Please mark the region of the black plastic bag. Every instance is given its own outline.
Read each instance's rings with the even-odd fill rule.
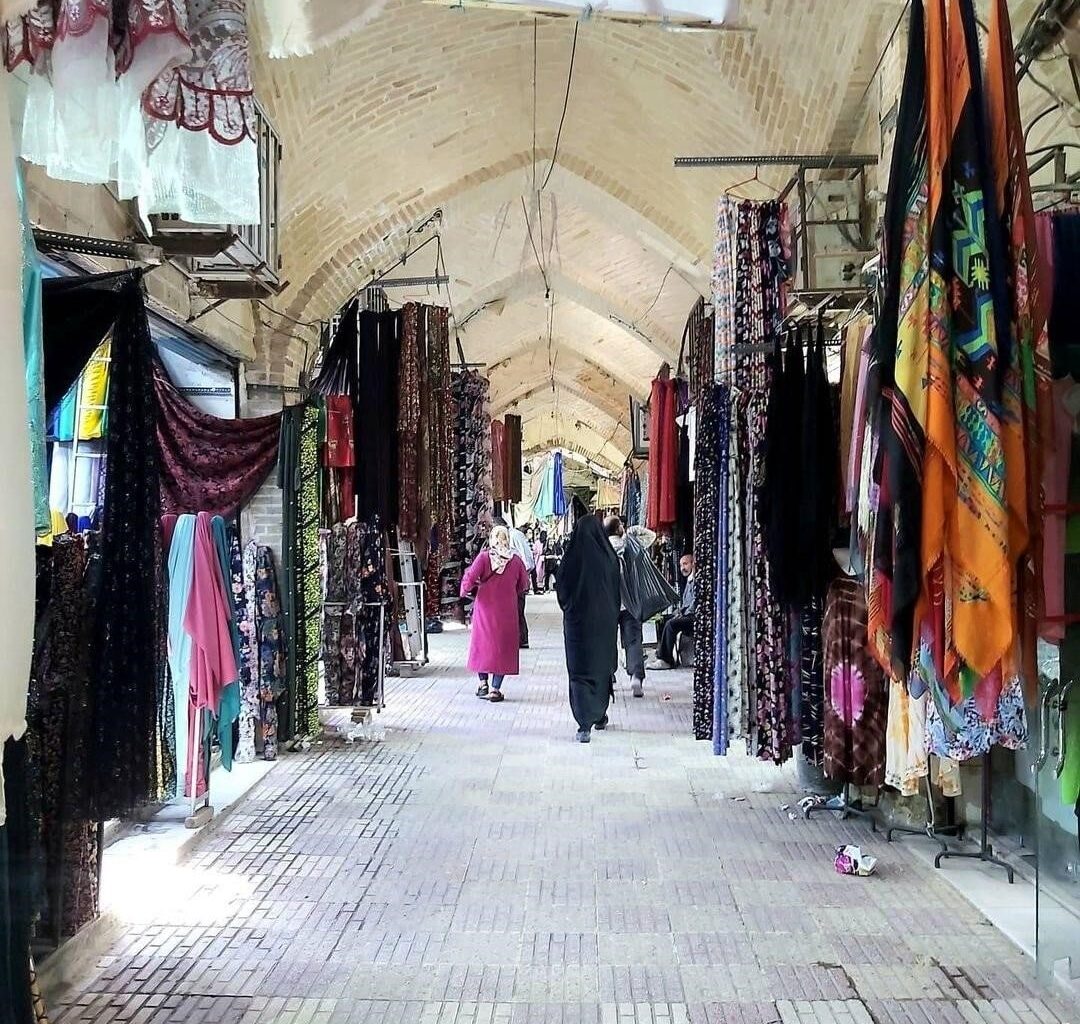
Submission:
[[[645,547],[628,534],[624,539],[622,562],[623,571],[621,579],[623,603],[629,613],[640,622],[645,622],[679,601],[678,592],[664,578],[649,557]]]

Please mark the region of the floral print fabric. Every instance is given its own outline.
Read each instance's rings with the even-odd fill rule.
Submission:
[[[376,701],[380,666],[380,650],[386,659],[390,654],[389,636],[379,636],[381,608],[384,632],[389,624],[385,541],[378,520],[370,524],[356,522],[337,524],[331,529],[326,546],[326,593],[324,622],[323,659],[327,702],[332,706],[371,705]]]
[[[740,352],[736,346],[758,346],[777,335],[787,271],[783,239],[784,212],[781,203],[757,204],[722,197],[718,206],[713,275],[714,302],[713,345],[695,345],[691,378],[700,382],[707,375],[717,383],[696,389],[697,439],[695,457],[695,549],[700,615],[714,627],[696,634],[695,736],[712,739],[715,753],[725,753],[733,737],[743,737],[754,756],[779,763],[790,757],[792,746],[791,675],[787,660],[787,621],[773,594],[765,555],[760,497],[765,455],[763,443],[771,370],[761,353]]]
[[[277,755],[278,723],[277,700],[286,689],[287,666],[284,622],[273,555],[269,548],[251,540],[240,557],[238,540],[234,534],[232,589],[240,635],[241,669],[241,711],[239,719],[239,738],[235,760],[248,763],[256,759],[275,760]]]

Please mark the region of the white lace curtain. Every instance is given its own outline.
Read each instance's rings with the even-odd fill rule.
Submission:
[[[121,199],[137,199],[142,215],[169,212],[196,223],[255,224],[259,219],[259,186],[256,129],[244,0],[59,0],[44,0],[8,20],[0,33],[5,65],[10,71],[25,63],[31,70],[21,137],[21,154],[57,179],[88,183],[116,183]],[[6,17],[14,0],[2,0]]]

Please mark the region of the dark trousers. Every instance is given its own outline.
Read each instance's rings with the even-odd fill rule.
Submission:
[[[675,645],[680,634],[693,631],[694,619],[693,615],[675,615],[666,619],[663,624],[657,649],[657,658],[671,665],[676,664],[676,656]]]
[[[519,647],[529,647],[529,630],[525,612],[526,600],[526,594],[519,594],[518,602],[519,618]]]
[[[626,663],[626,671],[631,678],[644,682],[645,676],[645,663],[643,647],[642,622],[632,617],[628,611],[622,610],[618,620],[621,642],[625,653]]]

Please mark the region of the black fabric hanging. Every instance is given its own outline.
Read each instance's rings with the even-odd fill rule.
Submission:
[[[1053,291],[1052,308],[1048,327],[1052,374],[1055,379],[1070,376],[1080,381],[1080,341],[1077,337],[1077,326],[1080,322],[1080,290],[1076,286],[1077,268],[1080,264],[1080,213],[1059,213],[1053,216]]]
[[[24,740],[9,740],[2,746],[3,769],[6,789],[7,821],[0,829],[0,1024],[27,1024],[34,1020],[30,976],[30,948],[32,927],[40,884],[39,871],[40,855],[34,837],[33,823],[29,811],[30,802],[26,744]]]
[[[398,518],[399,488],[398,446],[399,374],[402,324],[400,311],[377,312],[359,309],[359,299],[352,299],[342,310],[338,329],[324,357],[319,375],[312,388],[322,395],[347,394],[352,398],[356,449],[355,480],[358,514],[360,520],[369,521],[377,517],[385,524],[396,524]]]
[[[760,506],[765,525],[765,541],[773,592],[780,604],[798,606],[804,596],[803,568],[800,564],[800,516],[805,468],[800,433],[803,428],[803,406],[805,398],[805,373],[801,336],[794,330],[789,330],[782,360],[777,337],[772,357],[774,368],[768,401],[765,434],[764,475],[760,498]]]
[[[120,816],[158,795],[157,733],[164,631],[160,529],[160,475],[156,435],[156,406],[153,383],[153,349],[142,286],[141,270],[47,281],[43,285],[44,355],[47,405],[55,405],[71,387],[92,352],[111,330],[112,348],[108,405],[109,429],[105,444],[107,464],[101,546],[102,587],[95,625],[88,772],[84,781],[86,818],[97,821]]]
[[[106,448],[107,466],[101,548],[101,587],[96,623],[94,694],[91,718],[91,746],[88,819],[101,821],[120,816],[158,795],[157,729],[159,700],[157,686],[165,629],[162,580],[163,558],[160,528],[160,477],[153,372],[153,350],[140,272],[130,272],[115,291]],[[87,292],[95,297],[100,284],[93,278],[87,280]]]
[[[802,475],[797,512],[797,573],[792,575],[792,583],[797,578],[801,585],[795,590],[801,604],[811,600],[821,600],[834,574],[835,561],[830,553],[835,525],[838,482],[838,440],[825,361],[824,326],[819,318],[813,344],[808,336],[802,415],[800,464]]]
[[[136,271],[122,271],[117,273],[43,279],[42,286],[43,359],[46,407],[50,412],[68,392],[84,369],[91,356],[112,328]]]

